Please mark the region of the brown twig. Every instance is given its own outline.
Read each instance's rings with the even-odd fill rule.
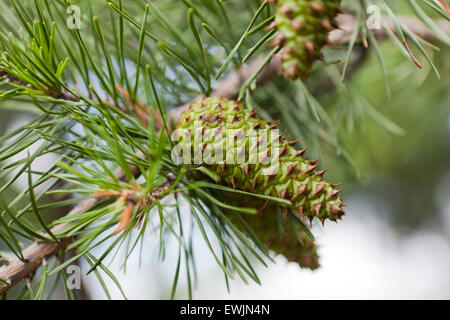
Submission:
[[[5,292],[20,281],[26,278],[31,274],[42,264],[43,260],[58,253],[61,250],[65,249],[72,240],[71,238],[61,239],[58,243],[40,243],[36,242],[26,248],[22,251],[25,261],[22,261],[16,258],[12,260],[6,265],[0,267],[0,279],[2,279],[8,283],[8,285],[2,284],[0,282],[0,294]],[[103,199],[102,197],[97,197],[82,201],[69,212],[67,216],[75,215],[86,211],[93,207]],[[51,230],[53,234],[57,234],[66,228],[70,223],[62,223],[52,228]],[[123,171],[120,170],[116,172],[116,176],[121,180],[127,179]],[[140,171],[137,167],[131,167],[130,169],[135,176],[139,175]]]
[[[7,290],[37,270],[44,259],[51,256],[64,249],[73,240],[69,238],[60,241],[59,243],[34,243],[22,251],[27,262],[23,262],[18,259],[14,259],[7,265],[0,266],[0,278],[9,284],[7,285],[0,284],[0,294],[5,294]],[[234,99],[243,83],[258,69],[264,58],[263,56],[258,56],[248,65],[243,67],[227,76],[212,93],[211,95]],[[342,15],[338,18],[341,29],[334,31],[330,34],[330,40],[337,45],[343,44],[349,40],[352,29],[356,22],[356,18],[350,15]],[[281,56],[274,56],[269,64],[262,71],[257,78],[258,84],[263,84],[279,74],[281,67]],[[401,20],[414,33],[424,38],[431,38],[433,34],[424,24],[416,20],[406,18]],[[98,203],[102,199],[98,197],[82,201],[67,214],[68,216],[78,214],[87,211]],[[170,122],[177,123],[190,104],[187,104],[172,110],[169,114]],[[448,23],[437,23],[446,34],[450,35],[450,27]],[[52,229],[52,232],[57,233],[67,227],[67,224],[60,224]],[[393,23],[386,19],[385,24],[394,31]],[[140,174],[139,169],[133,166],[132,171],[136,176]],[[124,172],[118,172],[117,175],[121,179],[125,179]],[[377,36],[384,37],[381,31],[376,33]],[[194,101],[202,98],[202,96],[198,96]],[[72,100],[69,96],[67,100]]]

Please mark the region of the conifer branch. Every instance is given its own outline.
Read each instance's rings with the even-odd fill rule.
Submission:
[[[47,91],[43,93],[53,98],[76,102],[80,101],[81,100],[77,97],[68,92],[63,91],[61,92]],[[1,69],[0,70],[0,78],[6,78],[9,83],[13,83],[28,87],[34,90],[39,91],[39,90],[31,85],[20,79],[12,75]]]
[[[26,261],[22,261],[16,258],[12,260],[6,265],[0,267],[0,279],[3,279],[8,285],[0,283],[0,293],[4,293],[16,284],[22,280],[25,279],[39,268],[43,261],[45,259],[57,254],[60,250],[64,250],[72,241],[72,238],[65,238],[56,243],[40,243],[36,242],[23,250],[23,255]],[[85,212],[93,207],[103,199],[102,196],[88,199],[82,201],[71,210],[66,216],[71,216]],[[52,233],[56,234],[65,229],[70,223],[62,223],[51,229]],[[115,175],[121,180],[125,180],[126,178],[124,171],[119,170]],[[131,167],[130,169],[136,177],[140,172],[137,167]]]
[[[235,99],[238,95],[240,89],[247,79],[251,77],[264,61],[264,55],[260,55],[252,60],[250,64],[235,71],[222,81],[220,85],[212,92],[211,96],[224,97],[230,99]],[[349,14],[344,14],[337,17],[340,28],[330,33],[330,42],[336,45],[342,45],[348,42],[351,36],[351,32],[357,23],[357,18]],[[257,82],[260,86],[269,81],[275,76],[280,75],[282,64],[282,58],[279,53],[272,58],[270,62],[257,76]],[[436,36],[434,32],[425,26],[422,22],[415,18],[404,17],[399,19],[402,22],[415,34],[425,39],[434,39]],[[175,123],[179,120],[188,107],[190,103],[179,107],[171,111],[169,116],[171,121]],[[443,32],[450,36],[450,24],[442,19],[436,22]],[[383,24],[392,31],[395,32],[395,25],[389,17],[383,17]],[[376,32],[377,38],[384,38],[386,35],[385,30],[381,29]],[[203,98],[201,94],[192,101],[197,101]]]
[[[44,258],[54,255],[71,243],[71,239],[65,239],[57,243],[34,243],[22,251],[26,261],[24,262],[16,258],[9,262],[9,264],[0,267],[0,278],[6,281],[8,285],[0,284],[0,293],[4,293],[20,281],[26,278],[36,270],[41,265]],[[263,60],[263,56],[259,56],[248,66],[230,74],[213,93],[212,95],[226,97],[231,99],[236,97],[240,87],[255,71]],[[86,211],[90,209],[100,202],[102,198],[98,197],[82,201],[69,212],[67,216],[75,215]],[[268,80],[280,70],[281,62],[280,58],[275,58],[271,63],[259,77],[259,81],[263,83]],[[190,104],[187,104],[174,109],[170,113],[170,121],[177,122]],[[68,223],[58,225],[52,229],[52,233],[57,233],[67,227]],[[126,179],[124,171],[118,171],[116,175],[120,180]],[[139,168],[135,167],[131,168],[136,177],[140,174]],[[202,99],[199,95],[195,100]]]
[[[23,250],[24,262],[16,258],[10,261],[6,264],[0,267],[0,279],[4,280],[8,285],[0,283],[0,293],[6,293],[9,289],[22,280],[28,277],[39,268],[45,259],[56,254],[61,250],[63,250],[71,243],[72,238],[61,239],[58,243],[40,243],[36,242]],[[211,95],[231,99],[236,98],[242,85],[259,69],[265,58],[263,54],[253,59],[251,63],[233,72],[220,83]],[[341,15],[338,20],[343,30],[337,30],[330,34],[330,38],[332,42],[339,45],[348,41],[351,35],[346,31],[351,31],[356,22],[356,18],[350,15]],[[269,81],[281,72],[281,56],[275,55],[270,62],[258,75],[256,81],[261,85]],[[409,18],[401,20],[412,32],[424,38],[430,38],[434,37],[434,33],[418,20]],[[102,198],[98,197],[85,200],[76,205],[66,216],[70,216],[82,213],[90,209],[100,202]],[[189,105],[189,103],[172,110],[169,114],[169,118],[171,122],[176,123],[181,117]],[[69,93],[59,93],[45,92],[55,98],[71,101],[78,101],[78,98]],[[0,77],[6,77],[8,81],[23,85],[27,84],[0,69]],[[62,223],[51,229],[52,233],[57,233],[67,227],[68,223]],[[450,26],[445,22],[441,23],[437,22],[442,28],[445,34],[450,35]],[[393,31],[395,30],[393,23],[386,19],[384,24]],[[137,167],[132,167],[131,170],[136,177],[141,173]],[[116,175],[121,180],[125,179],[125,175],[123,171],[119,171]],[[376,32],[376,36],[383,37],[384,32]],[[199,96],[192,101],[197,101],[203,97]]]

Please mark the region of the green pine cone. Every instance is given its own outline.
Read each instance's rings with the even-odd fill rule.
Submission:
[[[282,72],[286,77],[294,80],[300,77],[305,77],[314,62],[322,59],[321,49],[327,42],[328,33],[337,27],[337,23],[335,18],[341,10],[339,7],[341,0],[278,0],[277,2],[275,22],[273,26],[277,28],[280,33],[274,41],[274,45],[283,44],[283,61]]]
[[[188,162],[206,168],[214,176],[218,177],[217,181],[226,186],[245,191],[289,200],[292,205],[280,206],[284,216],[281,220],[287,221],[288,212],[293,212],[303,221],[317,217],[323,222],[327,219],[334,221],[340,219],[345,212],[342,208],[345,204],[338,195],[339,191],[334,189],[336,186],[322,180],[326,170],[317,171],[318,163],[304,159],[306,149],[296,150],[293,146],[296,141],[286,141],[276,128],[280,122],[270,123],[258,118],[255,112],[233,101],[220,98],[208,98],[200,102],[192,103],[177,124],[179,156],[184,157],[184,163]],[[314,269],[318,267],[317,249],[312,240],[303,233],[299,233],[303,244],[299,242],[290,223],[284,223],[284,233],[280,237],[279,216],[274,203],[252,197],[237,197],[235,193],[224,196],[232,203],[239,206],[260,208],[258,215],[241,215],[268,248],[285,256],[288,260],[297,262],[300,266]]]
[[[183,133],[180,137],[180,145],[196,154],[196,150],[202,152],[204,156],[198,163],[215,173],[220,179],[222,184],[241,190],[290,200],[292,204],[285,208],[296,212],[302,219],[307,216],[310,220],[317,216],[322,222],[326,219],[334,221],[341,218],[345,212],[342,208],[345,204],[338,195],[339,190],[334,190],[335,186],[323,180],[323,176],[326,170],[316,171],[318,164],[314,161],[310,161],[304,158],[306,149],[297,150],[293,147],[294,141],[289,142],[281,135],[275,134],[275,129],[278,123],[272,124],[258,118],[255,111],[249,110],[233,101],[219,98],[210,98],[191,104],[178,123],[177,129],[184,129],[192,135],[188,139]],[[279,142],[278,146],[255,135],[260,132],[276,138]],[[227,132],[235,137],[234,149],[227,151]],[[215,147],[223,147],[223,154],[217,153]],[[213,162],[214,156],[218,156],[223,163]],[[265,141],[268,151],[264,152],[263,145]],[[194,134],[196,138],[202,137],[202,141],[194,140]],[[234,155],[234,159],[227,158]],[[257,148],[260,153],[255,152]]]

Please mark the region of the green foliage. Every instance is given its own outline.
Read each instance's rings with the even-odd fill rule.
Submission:
[[[366,26],[366,9],[370,1],[343,1],[344,8],[358,18],[348,46],[340,50],[326,49],[324,53],[328,67],[314,64],[309,82],[275,78],[259,90],[256,82],[257,76],[281,48],[267,48],[267,43],[277,37],[278,31],[266,29],[275,18],[274,4],[258,1],[207,0],[113,1],[13,0],[0,2],[0,111],[21,109],[34,117],[28,124],[0,135],[0,249],[8,252],[1,256],[11,260],[11,255],[23,261],[22,243],[59,243],[70,236],[75,240],[44,262],[35,280],[27,278],[14,293],[17,298],[37,299],[48,298],[46,289],[63,282],[68,300],[76,296],[66,284],[66,266],[84,258],[110,298],[110,293],[102,277],[106,275],[121,287],[105,262],[123,249],[127,259],[149,230],[159,236],[160,255],[163,260],[168,237],[178,240],[179,249],[171,296],[175,297],[180,272],[185,272],[188,280],[188,297],[191,297],[196,272],[190,227],[180,209],[181,203],[188,203],[193,224],[201,234],[227,281],[237,276],[246,282],[250,279],[260,282],[253,265],[270,260],[270,255],[258,236],[245,227],[243,221],[228,218],[224,211],[237,208],[230,202],[219,200],[223,194],[248,192],[213,184],[209,178],[195,179],[195,168],[174,164],[170,155],[172,144],[170,139],[169,112],[200,94],[209,95],[231,71],[239,68],[258,54],[263,55],[263,63],[236,92],[251,107],[259,103],[258,113],[266,120],[279,119],[292,136],[304,137],[313,154],[332,153],[340,160],[339,165],[348,178],[360,174],[346,146],[350,145],[345,129],[359,123],[361,119],[370,118],[392,133],[402,135],[404,131],[364,100],[361,92],[345,81],[354,65],[364,58],[361,43],[368,43],[378,56],[384,81],[389,89],[392,81],[375,35]],[[374,1],[394,22],[396,33],[386,31],[400,50],[410,71],[420,59],[428,62],[427,68],[440,75],[433,61],[437,47],[413,33],[397,15],[402,9],[427,23],[441,43],[449,45],[448,36],[437,29],[434,19],[447,17],[438,1],[409,2],[410,7],[400,6],[394,1]],[[97,199],[95,205],[82,212],[66,216],[67,207],[93,197]],[[59,159],[46,171],[35,170],[35,163],[46,155],[56,155]],[[67,21],[75,17],[71,5],[79,5],[81,28],[69,28]],[[28,179],[28,188],[16,191],[15,183],[24,174]],[[102,247],[104,251],[99,257],[92,255],[92,249]],[[16,157],[31,147],[35,150],[24,157]],[[0,279],[0,288],[7,285],[9,279]],[[268,196],[269,201],[286,201]],[[63,253],[73,250],[70,257]]]

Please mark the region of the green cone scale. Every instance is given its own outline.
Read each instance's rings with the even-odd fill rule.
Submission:
[[[339,191],[331,184],[323,180],[324,170],[319,171],[317,161],[310,161],[305,158],[306,149],[298,150],[294,147],[295,141],[287,141],[283,134],[279,134],[277,127],[279,122],[269,123],[259,118],[256,113],[233,101],[220,98],[208,98],[203,101],[192,103],[179,121],[177,127],[181,132],[178,143],[184,150],[189,150],[192,161],[195,157],[195,150],[203,150],[203,162],[196,164],[205,168],[219,179],[217,183],[240,190],[252,193],[290,200],[290,205],[278,205],[286,221],[289,212],[293,212],[303,221],[317,217],[323,222],[328,219],[334,221],[340,219],[345,212],[342,208],[345,204],[339,196]],[[277,220],[279,215],[274,203],[252,197],[241,197],[239,205],[246,207],[255,206],[260,209],[258,215],[251,216],[243,215],[252,228],[271,250],[283,254],[289,261],[296,261],[301,265],[314,268],[318,265],[316,249],[312,241],[304,237],[303,245],[299,243],[288,223],[285,224],[285,236],[280,238]],[[226,149],[230,139],[230,132],[234,139],[233,150]],[[216,148],[221,145],[225,151],[217,157]],[[259,153],[259,148],[265,143],[265,152]],[[227,158],[230,154],[246,156],[241,158],[237,157]],[[210,160],[221,158],[223,164]],[[195,139],[203,137],[200,143]],[[274,161],[265,161],[268,157]],[[255,136],[255,132],[263,134]],[[253,154],[258,150],[256,158]]]
[[[328,33],[338,27],[335,18],[341,10],[339,7],[341,0],[278,0],[276,6],[275,23],[271,26],[278,28],[279,34],[272,44],[277,45],[283,44],[283,61],[282,72],[287,78],[294,79],[306,76],[315,61],[322,59],[321,49],[327,42]]]

